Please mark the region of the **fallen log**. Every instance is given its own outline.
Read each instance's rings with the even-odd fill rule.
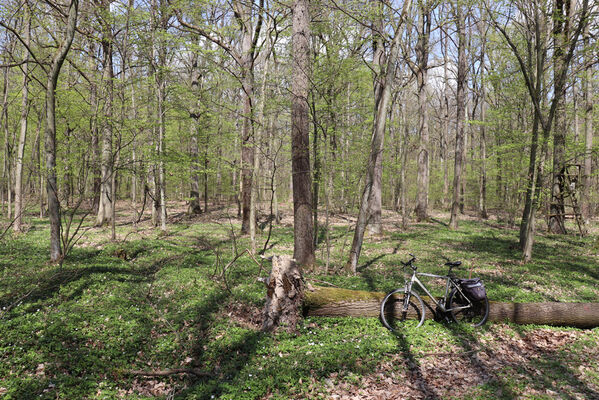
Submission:
[[[566,303],[554,302],[532,303],[515,303],[490,301],[489,321],[508,321],[519,324],[532,324],[589,328],[599,326],[599,303]],[[304,314],[308,316],[341,316],[364,317],[379,317],[380,305],[385,293],[380,292],[373,292],[324,287],[311,287],[306,289],[303,306]],[[433,309],[427,302],[428,298],[423,298],[426,308],[426,318],[433,318]]]

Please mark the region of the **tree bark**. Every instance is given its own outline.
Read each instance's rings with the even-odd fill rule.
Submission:
[[[457,98],[456,133],[455,156],[453,187],[453,195],[449,227],[453,230],[458,229],[458,213],[460,205],[460,191],[462,187],[462,177],[464,157],[464,130],[465,105],[466,65],[466,58],[465,49],[466,45],[465,28],[465,17],[462,7],[459,3],[456,7],[456,21],[458,36],[458,60],[457,83]]]
[[[22,231],[23,197],[23,185],[22,181],[23,161],[28,125],[27,121],[29,112],[29,80],[28,67],[29,53],[26,47],[24,50],[24,65],[22,66],[23,78],[22,101],[21,105],[20,132],[17,151],[17,158],[15,168],[15,214],[14,229],[17,233]],[[31,19],[29,4],[25,0],[24,9],[24,43],[28,48],[30,43]]]
[[[304,286],[301,269],[295,261],[287,256],[273,256],[272,261],[272,270],[267,285],[266,303],[264,309],[264,318],[262,330],[269,332],[281,327],[288,331],[292,332],[296,330],[296,326],[301,317],[301,306],[303,298]]]
[[[535,324],[561,326],[568,326],[582,328],[590,328],[599,326],[599,303],[564,303],[554,302],[532,303],[510,303],[490,301],[489,321],[502,322],[507,321],[519,324]],[[313,287],[311,291],[306,289],[303,304],[304,314],[310,316],[320,316],[337,317],[341,316],[358,317],[378,317],[380,312],[380,304],[386,293],[361,291],[336,288]],[[428,298],[424,298],[426,318],[433,318],[432,307],[427,302]]]
[[[293,6],[292,45],[293,49],[292,89],[291,131],[292,151],[292,173],[294,216],[294,257],[302,268],[312,268],[315,262],[312,211],[312,189],[310,168],[309,139],[309,106],[308,99],[310,79],[310,17],[308,0],[295,0]]]
[[[46,87],[46,119],[45,142],[46,164],[47,178],[46,182],[48,205],[48,209],[50,224],[50,262],[58,262],[62,260],[62,256],[60,230],[61,226],[60,217],[60,205],[58,197],[58,192],[56,170],[56,133],[55,110],[55,93],[59,74],[65,59],[73,41],[77,20],[79,0],[71,0],[68,13],[67,28],[65,36],[53,58],[49,72]]]

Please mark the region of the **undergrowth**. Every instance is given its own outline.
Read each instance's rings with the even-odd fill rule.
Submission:
[[[525,341],[534,332],[577,332],[573,340],[542,357],[531,356],[520,363],[508,364],[499,372],[489,372],[454,393],[456,398],[509,398],[549,387],[546,398],[591,398],[599,392],[599,368],[595,356],[599,334],[597,329],[584,331],[560,328],[490,324],[478,330],[428,321],[418,330],[410,321],[398,336],[388,333],[375,318],[306,318],[294,334],[283,333],[268,335],[260,332],[260,312],[264,298],[264,285],[256,279],[267,274],[268,263],[244,255],[224,270],[235,254],[250,247],[248,238],[232,236],[228,219],[200,220],[182,219],[162,235],[147,226],[118,226],[119,241],[111,243],[105,230],[91,227],[61,266],[48,265],[48,227],[45,221],[33,220],[26,234],[5,238],[0,245],[0,397],[10,399],[111,399],[116,398],[247,399],[330,398],[332,393],[368,390],[368,386],[390,384],[389,377],[426,373],[429,357],[499,351],[504,340]],[[444,273],[444,261],[463,260],[464,273],[482,277],[492,300],[528,302],[545,301],[596,302],[599,297],[599,264],[595,237],[538,235],[533,263],[520,263],[516,231],[477,221],[462,221],[459,231],[451,232],[440,222],[412,224],[407,230],[390,229],[379,237],[367,237],[356,277],[316,272],[306,278],[350,289],[387,291],[404,282],[400,262],[413,253],[422,272]],[[330,271],[344,264],[348,238],[347,226],[335,226],[331,232]],[[292,253],[292,227],[275,225],[268,254]],[[138,371],[165,371],[179,368],[195,372],[156,377],[141,376]],[[317,255],[324,266],[325,243],[321,241]]]

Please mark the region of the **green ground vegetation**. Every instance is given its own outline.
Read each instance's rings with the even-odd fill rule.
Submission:
[[[184,216],[169,226],[169,233],[160,235],[145,222],[136,227],[128,223],[117,227],[118,242],[110,242],[107,230],[90,227],[61,266],[48,265],[48,227],[45,221],[33,219],[25,235],[5,237],[0,244],[0,397],[7,399],[105,399],[119,398],[246,399],[328,398],[337,391],[372,390],[377,385],[391,385],[401,377],[424,381],[432,392],[449,393],[442,398],[511,398],[533,393],[532,398],[599,398],[598,329],[582,330],[491,323],[479,330],[429,321],[418,330],[410,322],[398,336],[388,333],[376,318],[307,318],[301,324],[297,333],[262,334],[259,329],[265,290],[257,278],[266,275],[268,268],[245,255],[225,268],[234,255],[250,247],[248,238],[231,236],[240,227],[222,212],[192,220]],[[386,232],[378,237],[367,237],[357,276],[316,273],[306,277],[349,289],[386,291],[403,282],[399,261],[415,253],[422,271],[442,273],[444,259],[463,260],[467,271],[483,278],[493,301],[546,301],[595,302],[599,300],[599,251],[596,234],[585,237],[538,235],[533,263],[520,263],[516,231],[490,222],[462,221],[459,231],[449,231],[442,220],[410,225],[405,231],[388,223]],[[352,233],[340,223],[331,232],[331,271],[343,265]],[[274,227],[267,254],[293,253],[292,227],[284,224]],[[452,389],[436,388],[428,364],[433,363],[438,377],[450,373],[462,362],[464,376],[477,375]],[[197,374],[176,374],[160,377],[143,377],[131,371],[163,371],[180,368],[193,369]],[[326,251],[324,242],[319,244],[318,257],[322,261]]]

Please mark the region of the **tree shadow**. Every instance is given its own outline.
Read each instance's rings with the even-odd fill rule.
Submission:
[[[426,379],[423,373],[422,368],[420,363],[411,350],[409,341],[405,338],[405,333],[400,331],[392,332],[397,342],[397,349],[402,358],[405,362],[410,379],[412,382],[416,382],[419,392],[427,399],[434,400],[442,398],[435,388],[435,387],[429,384],[428,379]]]
[[[495,340],[496,349],[485,345],[465,329],[457,324],[446,324],[447,328],[463,351],[458,357],[467,362],[473,369],[477,371],[482,380],[488,379],[489,386],[497,388],[495,395],[499,398],[511,399],[519,398],[520,394],[513,391],[503,379],[518,380],[518,386],[522,387],[527,384],[536,390],[544,392],[551,389],[559,398],[574,399],[580,398],[572,394],[573,389],[584,394],[585,398],[599,398],[599,393],[577,377],[575,371],[567,364],[573,362],[570,353],[562,353],[558,350],[549,350],[536,343],[534,338],[528,337],[522,327],[512,326],[520,339],[510,337],[505,340]]]

